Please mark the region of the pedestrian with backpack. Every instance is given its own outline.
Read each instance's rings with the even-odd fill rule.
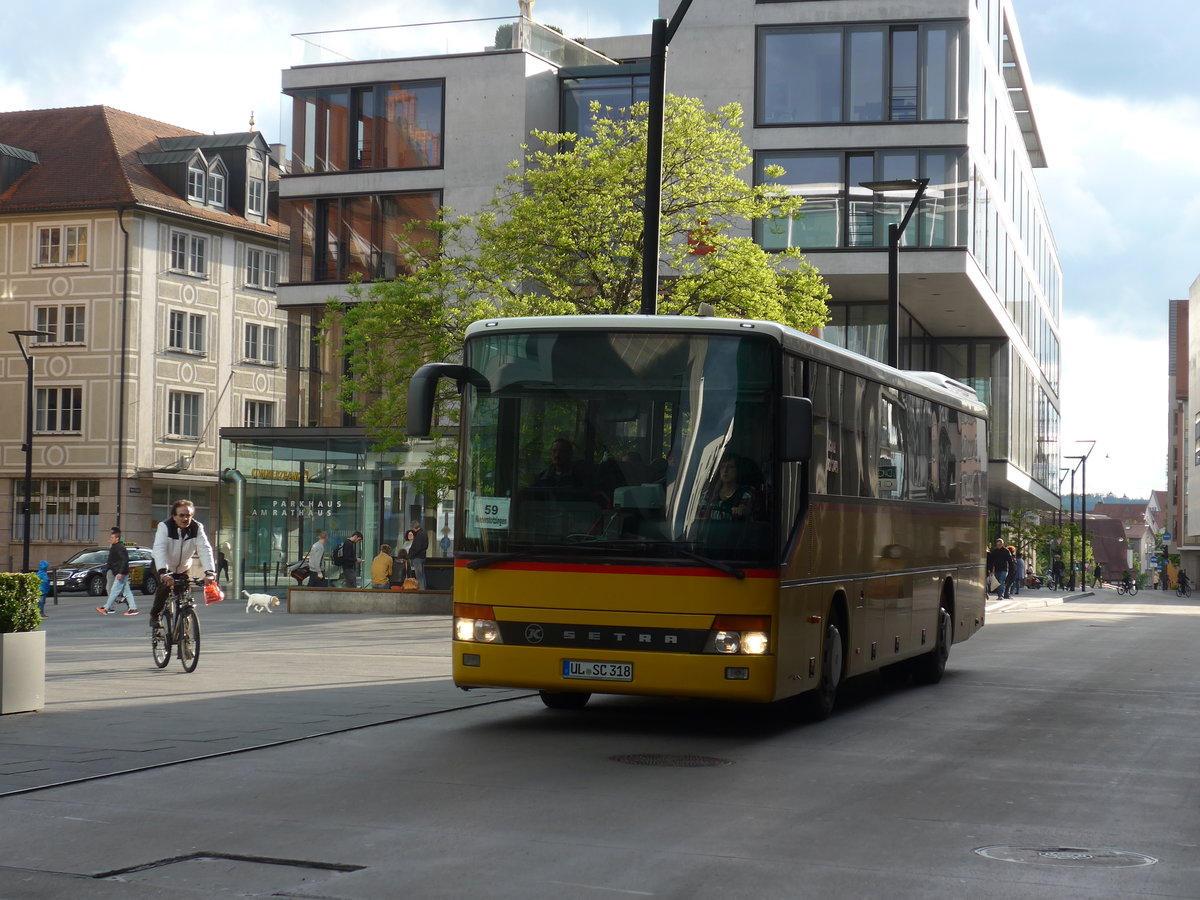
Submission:
[[[362,532],[355,531],[351,536],[343,541],[336,547],[332,556],[333,563],[341,568],[343,573],[343,586],[351,588],[357,587],[357,581],[358,565],[364,561],[357,553],[357,544],[363,540]]]

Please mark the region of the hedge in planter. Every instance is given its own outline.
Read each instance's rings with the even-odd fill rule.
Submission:
[[[0,633],[27,632],[36,631],[41,624],[42,616],[38,609],[41,596],[41,588],[40,581],[36,573],[0,573]]]

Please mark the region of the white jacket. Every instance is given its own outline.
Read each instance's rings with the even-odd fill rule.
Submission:
[[[181,529],[173,519],[158,523],[152,549],[155,565],[159,572],[173,575],[187,572],[193,555],[198,554],[206,573],[215,573],[216,568],[212,549],[204,528],[200,522],[194,519],[187,528]]]

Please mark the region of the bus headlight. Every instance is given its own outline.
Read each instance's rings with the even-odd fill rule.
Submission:
[[[739,652],[740,646],[740,635],[738,632],[718,631],[714,638],[714,645],[717,652],[730,654]]]
[[[489,606],[454,603],[454,638],[460,641],[490,643],[503,643],[493,609]]]
[[[709,634],[707,652],[723,654],[766,655],[769,650],[770,617],[758,616],[716,616]]]

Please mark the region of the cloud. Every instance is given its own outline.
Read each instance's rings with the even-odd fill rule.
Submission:
[[[1064,454],[1087,453],[1087,444],[1078,441],[1097,441],[1088,463],[1087,479],[1089,492],[1109,492],[1119,496],[1148,497],[1151,489],[1165,489],[1168,423],[1167,378],[1167,310],[1164,302],[1156,334],[1141,339],[1113,329],[1103,320],[1082,311],[1064,315],[1062,360],[1061,419]],[[1080,491],[1083,483],[1077,478],[1076,491]]]
[[[1193,151],[1200,142],[1200,102],[1189,98],[1152,102],[1112,96],[1086,97],[1056,86],[1037,90],[1035,108],[1050,167],[1036,174],[1064,269],[1064,306],[1118,321],[1122,329],[1145,337],[1165,319],[1165,300],[1184,295],[1200,266],[1200,158]]]

